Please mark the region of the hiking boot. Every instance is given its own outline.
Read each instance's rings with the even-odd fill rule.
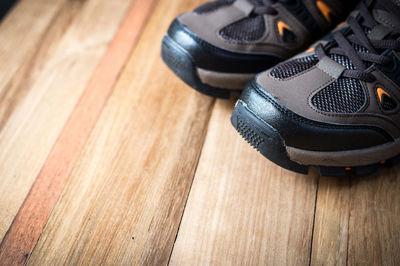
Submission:
[[[337,24],[345,19],[349,12],[354,7],[357,0],[238,0],[219,0],[204,4],[193,11],[180,15],[174,20],[162,42],[162,57],[165,62],[182,80],[195,89],[210,96],[228,98],[232,92],[240,92],[248,81],[252,79],[255,75],[302,51]]]
[[[266,157],[284,168],[306,174],[310,166],[314,166],[322,176],[340,176],[352,173],[359,175],[370,174],[379,169],[381,165],[392,165],[400,162],[400,1],[396,0],[363,1],[349,18],[341,31],[333,32],[331,41],[324,45],[318,45],[315,50],[301,54],[257,76],[245,89],[231,117],[231,121],[240,134]]]

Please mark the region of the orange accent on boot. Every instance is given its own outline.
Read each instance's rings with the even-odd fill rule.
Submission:
[[[313,47],[310,48],[305,51],[308,53],[315,51],[314,50],[316,49]]]
[[[283,33],[284,29],[291,30],[292,30],[290,26],[289,26],[285,23],[281,21],[280,20],[277,24],[278,30],[280,35],[283,36]]]
[[[383,95],[388,95],[386,96],[391,97],[391,95],[386,92],[386,91],[381,88],[377,88],[377,92],[379,99],[379,100],[381,104],[383,99],[382,98]]]
[[[332,23],[331,14],[333,14],[332,9],[323,2],[321,1],[317,1],[316,3],[321,12],[324,16],[326,20],[330,23]]]
[[[344,26],[345,25],[345,21],[342,22],[336,26],[336,29],[338,29]]]

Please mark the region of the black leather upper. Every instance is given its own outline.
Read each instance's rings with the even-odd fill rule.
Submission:
[[[221,72],[238,73],[258,73],[273,66],[282,61],[282,59],[274,55],[242,53],[228,51],[214,46],[203,40],[176,19],[175,18],[168,31],[168,35],[191,55],[197,67],[203,68],[209,70]]]
[[[247,107],[259,118],[277,130],[280,135],[284,139],[285,145],[305,150],[320,151],[338,151],[367,148],[373,146],[383,144],[394,140],[389,134],[380,128],[373,126],[361,126],[341,125],[309,120],[291,111],[281,104],[270,94],[264,90],[253,80],[242,93],[241,100],[246,103]]]

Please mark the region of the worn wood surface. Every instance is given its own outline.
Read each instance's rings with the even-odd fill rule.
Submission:
[[[171,260],[171,265],[205,265],[209,264],[218,265],[224,264],[231,265],[303,265],[308,264],[311,244],[317,176],[305,176],[292,173],[265,161],[255,150],[250,149],[247,143],[233,130],[229,120],[234,102],[218,100],[213,112],[207,133],[207,137],[186,208]]]
[[[46,34],[49,24],[56,20],[56,14],[61,12],[62,7],[65,1],[21,1],[3,21],[0,25],[0,128],[0,135],[2,136],[3,128],[8,120],[29,90],[33,76],[29,72],[37,72],[37,66],[43,64],[42,56],[36,56],[40,53],[37,47],[41,39],[47,39]],[[0,238],[3,238],[11,223],[31,184],[34,179],[34,171],[33,164],[34,158],[30,158],[28,167],[33,173],[29,173],[33,178],[21,177],[22,174],[13,173],[15,167],[12,165],[17,164],[15,157],[7,162],[5,157],[7,153],[4,154],[6,146],[10,140],[2,143],[0,151],[3,155],[0,165],[1,178],[0,179],[0,209],[2,210],[0,216]],[[58,24],[59,29],[64,27]],[[26,18],[21,21],[20,17]],[[40,20],[36,19],[41,16]]]
[[[137,263],[149,265],[158,265],[167,263],[177,231],[182,212],[192,181],[205,134],[213,100],[186,88],[184,84],[173,76],[162,63],[159,53],[161,40],[172,17],[189,7],[186,0],[172,2],[164,0],[159,2],[142,36],[118,82],[72,174],[64,192],[51,217],[30,259],[30,263],[40,265],[44,263],[56,265],[65,263],[84,264],[91,262],[95,264],[114,264],[116,260],[122,264]]]
[[[80,11],[73,20],[68,24],[62,37],[56,39],[50,38],[52,49],[46,44],[47,49],[52,51],[31,81],[23,89],[29,90],[23,99],[18,99],[17,105],[0,132],[0,177],[0,208],[5,211],[1,216],[2,225],[1,238],[12,221],[59,135],[61,130],[76,104],[99,61],[105,52],[129,6],[129,1],[102,1],[82,1]],[[54,21],[49,21],[49,28]],[[74,4],[74,0],[67,3]],[[18,30],[11,35],[18,34]],[[64,8],[70,8],[67,4]],[[42,42],[39,42],[39,49]]]
[[[400,177],[399,166],[391,169],[385,169],[379,173],[368,177],[358,177],[338,179],[326,178],[321,178],[318,193],[315,223],[314,238],[312,254],[312,265],[326,264],[335,265],[400,265],[400,209],[399,205],[400,199]]]
[[[164,65],[160,58],[160,42],[174,16],[202,4],[203,0],[84,0],[21,0],[0,25],[0,240],[0,265],[61,265],[282,265],[400,265],[400,193],[399,166],[369,177],[327,178],[312,174],[305,176],[286,171],[267,161],[238,136],[228,120],[236,100],[215,100],[191,90]]]
[[[0,261],[9,264],[26,260],[36,243],[59,197],[87,138],[101,111],[113,87],[116,78],[122,69],[143,24],[152,5],[152,1],[135,1],[114,39],[93,75],[92,78],[79,101],[73,110],[69,119],[48,157],[37,178],[2,242],[0,246]]]
[[[312,265],[319,265],[323,264],[336,265],[347,265],[348,240],[349,226],[350,198],[350,182],[348,177],[335,179],[331,178],[320,178],[319,182],[318,191],[313,243],[312,254]]]

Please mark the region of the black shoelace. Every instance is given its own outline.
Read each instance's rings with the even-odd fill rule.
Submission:
[[[333,38],[336,42],[337,45],[331,47],[325,50],[321,44],[316,47],[316,53],[319,59],[325,56],[334,54],[348,57],[355,69],[346,69],[341,76],[352,78],[354,78],[368,82],[372,82],[376,80],[375,76],[371,73],[368,72],[368,68],[371,63],[382,65],[391,63],[391,59],[382,53],[386,50],[391,50],[400,51],[400,33],[386,28],[388,37],[382,40],[371,40],[367,35],[364,29],[373,29],[378,26],[378,22],[374,18],[371,12],[363,2],[359,5],[360,18],[358,20],[351,16],[347,21],[351,31],[344,35],[340,30],[333,33]],[[364,47],[362,49],[355,49],[356,45]]]
[[[255,7],[254,11],[252,11],[256,14],[261,15],[266,14],[270,15],[274,15],[278,14],[278,11],[272,6],[276,3],[280,1],[278,0],[262,0],[263,5]],[[294,0],[279,0],[282,2],[290,3],[294,2]]]

